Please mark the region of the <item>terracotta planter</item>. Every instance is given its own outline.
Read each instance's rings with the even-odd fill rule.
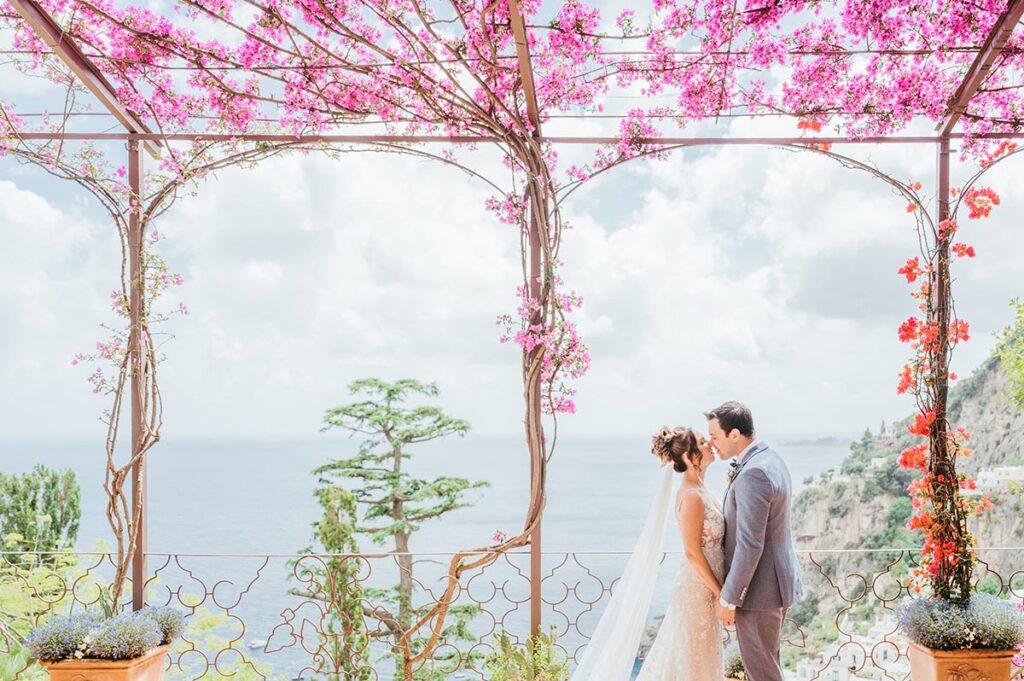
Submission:
[[[100,660],[94,659],[68,660],[52,663],[40,663],[47,669],[51,681],[160,681],[164,678],[165,656],[171,645],[162,645],[140,657],[124,660]]]
[[[909,641],[908,657],[910,661],[912,681],[1009,681],[1011,674],[1011,662],[1016,650],[983,650],[969,649],[949,651],[934,650]]]

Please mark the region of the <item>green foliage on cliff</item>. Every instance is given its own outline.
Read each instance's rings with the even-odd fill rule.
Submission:
[[[1009,379],[1011,387],[1011,399],[1019,406],[1024,407],[1024,302],[1018,299],[1014,299],[1011,304],[1015,311],[1015,319],[1003,332],[1000,337],[1000,343],[996,352],[1004,371]]]

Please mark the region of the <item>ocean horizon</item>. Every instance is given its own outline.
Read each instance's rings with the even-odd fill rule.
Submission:
[[[148,455],[148,512],[149,550],[154,553],[294,553],[309,543],[311,525],[321,513],[313,494],[317,482],[311,472],[317,465],[352,455],[359,441],[327,432],[317,437],[169,439],[158,443]],[[650,436],[613,436],[561,437],[550,465],[543,539],[545,550],[629,551],[648,510],[648,500],[659,479],[658,464],[649,451]],[[488,543],[496,530],[512,534],[520,530],[528,499],[529,463],[522,437],[471,435],[415,445],[403,469],[423,479],[448,474],[491,483],[489,487],[468,492],[465,499],[472,504],[426,524],[412,538],[412,551],[445,552]],[[43,438],[0,441],[2,473],[26,472],[37,464],[74,471],[82,491],[82,519],[76,549],[86,551],[110,536],[104,513],[105,496],[102,490],[105,456],[102,440]],[[839,465],[849,451],[850,437],[790,434],[763,438],[788,461],[796,494],[804,487],[804,480]],[[717,461],[709,470],[706,483],[716,494],[724,493],[726,464]],[[367,552],[378,552],[388,547],[367,545]]]

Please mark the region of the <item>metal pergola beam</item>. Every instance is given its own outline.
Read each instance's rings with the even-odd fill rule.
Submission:
[[[486,136],[400,135],[356,135],[334,134],[308,135],[269,134],[240,134],[180,133],[170,134],[148,133],[85,133],[33,132],[7,136],[19,139],[48,139],[114,141],[122,140],[215,141],[291,142],[296,144],[333,143],[368,144],[438,143],[449,144],[478,144],[484,142],[503,142],[502,138]],[[637,143],[645,145],[684,146],[783,145],[804,144],[938,144],[944,137],[951,140],[964,139],[964,133],[951,133],[947,135],[913,136],[873,136],[860,138],[834,137],[779,136],[751,137],[664,137],[638,138]],[[585,145],[614,145],[621,141],[620,137],[588,136],[539,136],[540,141],[556,144]],[[975,139],[1024,139],[1024,133],[988,133],[971,136]]]
[[[980,50],[948,104],[945,119],[936,126],[936,130],[940,131],[940,136],[948,136],[967,109],[969,103],[991,72],[991,70],[1024,13],[1024,0],[1008,0],[1007,8],[996,21]]]
[[[130,133],[147,133],[152,134],[148,127],[122,105],[117,98],[113,87],[92,61],[87,58],[74,41],[70,39],[52,17],[34,0],[10,0],[11,5],[34,31],[72,71],[79,79],[125,128]],[[145,139],[144,145],[147,152],[155,159],[159,159],[160,135]]]

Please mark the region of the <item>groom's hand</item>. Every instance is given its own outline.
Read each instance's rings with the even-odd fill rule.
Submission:
[[[716,603],[715,607],[717,616],[724,626],[730,627],[735,625],[735,609],[725,607],[720,603]]]

